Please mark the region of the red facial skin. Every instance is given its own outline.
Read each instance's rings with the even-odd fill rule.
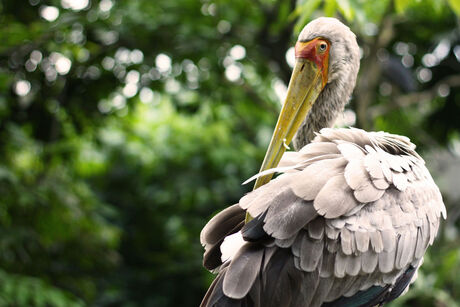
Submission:
[[[322,79],[323,87],[327,83],[328,65],[328,61],[330,48],[330,44],[327,40],[320,38],[316,38],[312,40],[307,42],[297,42],[295,46],[295,58],[302,58],[306,59],[315,63],[322,74]],[[324,51],[320,50],[320,45],[325,42],[327,46]]]

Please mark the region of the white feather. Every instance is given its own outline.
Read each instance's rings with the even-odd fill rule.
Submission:
[[[239,250],[246,242],[243,238],[241,234],[241,231],[238,232],[233,234],[226,237],[225,238],[220,248],[221,252],[221,259],[223,263],[229,260],[232,260],[235,255]]]

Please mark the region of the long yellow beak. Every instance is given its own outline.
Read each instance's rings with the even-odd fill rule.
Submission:
[[[287,146],[291,141],[315,101],[323,88],[322,72],[315,63],[303,58],[297,58],[292,74],[288,89],[287,96],[281,111],[261,168],[260,172],[276,167],[285,151]],[[255,189],[269,182],[274,174],[269,174],[257,178],[254,188]],[[247,213],[246,218],[246,222],[252,220],[251,216]]]

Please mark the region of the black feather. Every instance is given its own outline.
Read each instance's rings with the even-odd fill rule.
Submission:
[[[203,257],[203,265],[206,269],[210,270],[214,270],[215,269],[222,264],[221,257],[222,256],[220,248],[222,243],[224,240],[226,236],[233,234],[237,232],[242,228],[244,224],[244,220],[241,220],[233,229],[229,230],[228,230],[227,234],[223,237],[215,244],[209,244],[206,248],[206,250]]]
[[[366,290],[360,291],[350,297],[341,297],[336,300],[332,302],[325,303],[320,306],[325,307],[372,307],[377,305],[381,303],[384,299],[390,287],[388,286],[384,287],[374,286]]]
[[[332,302],[322,304],[321,307],[371,307],[375,306],[392,301],[401,295],[404,290],[410,282],[415,272],[415,268],[411,266],[411,267],[404,272],[396,281],[394,286],[392,287],[388,285],[384,287],[374,286],[366,290],[360,291],[350,297],[341,297],[336,300]]]
[[[412,279],[413,275],[415,274],[416,270],[414,267],[410,266],[397,280],[394,286],[385,301],[389,302],[399,297],[403,292],[409,284]]]
[[[293,260],[293,256],[289,249],[278,249],[271,258],[265,270],[262,274],[262,280],[263,296],[261,299],[261,306],[268,307],[287,307],[299,301],[298,296],[303,295],[305,290],[302,287],[305,273],[295,268]]]
[[[207,244],[216,244],[228,235],[231,234],[235,227],[238,224],[245,219],[246,211],[241,208],[237,203],[225,209],[212,218],[208,223],[203,229],[202,237],[202,243]]]
[[[243,239],[250,242],[258,242],[263,241],[270,238],[270,237],[265,231],[263,228],[264,222],[265,217],[267,213],[267,210],[255,218],[253,219],[242,227],[241,231]]]

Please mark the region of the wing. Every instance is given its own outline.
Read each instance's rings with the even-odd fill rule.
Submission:
[[[222,289],[225,295],[234,299],[241,299],[247,295],[261,299],[260,291],[270,288],[270,280],[288,280],[297,280],[302,286],[294,291],[286,288],[282,294],[276,291],[282,286],[273,287],[271,293],[279,293],[260,306],[291,306],[287,301],[292,302],[292,306],[319,306],[323,303],[354,296],[365,291],[378,288],[373,298],[380,297],[384,300],[395,296],[388,285],[398,284],[398,288],[405,288],[411,278],[401,278],[411,268],[417,269],[428,246],[432,243],[437,232],[441,215],[445,216],[445,209],[439,191],[425,167],[423,160],[414,152],[414,147],[407,138],[381,133],[370,133],[357,129],[323,129],[313,142],[296,153],[287,153],[277,170],[285,172],[264,186],[240,199],[239,206],[256,218],[242,228],[241,232],[245,240],[258,248],[257,259],[250,265],[257,266],[261,280],[253,272],[251,276],[252,282],[235,292],[229,287]],[[231,260],[223,280],[224,285],[241,284],[241,275],[228,273],[245,271],[238,265],[232,265],[245,253],[241,253]],[[289,269],[278,271],[280,261]],[[267,254],[267,248],[275,250]]]

